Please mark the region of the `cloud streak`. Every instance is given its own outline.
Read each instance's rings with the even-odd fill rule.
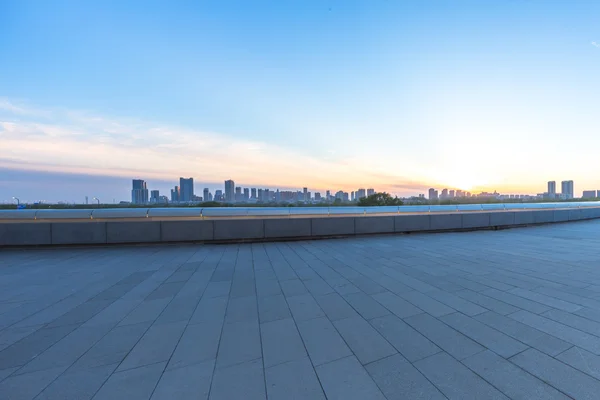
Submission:
[[[313,189],[338,189],[353,190],[358,187],[371,186],[392,191],[400,187],[411,188],[419,186],[399,176],[382,174],[368,165],[373,161],[356,162],[336,161],[318,158],[272,144],[248,139],[242,140],[228,135],[127,118],[112,118],[75,110],[39,109],[0,99],[0,167],[30,171],[49,171],[57,173],[83,173],[93,175],[108,175],[124,178],[142,177],[146,179],[175,180],[180,176],[194,176],[198,182],[222,181],[231,178],[242,184],[251,183],[268,187],[299,187],[308,186]]]
[[[600,48],[600,43],[598,43],[594,41],[590,43],[592,44],[591,45],[597,48]]]

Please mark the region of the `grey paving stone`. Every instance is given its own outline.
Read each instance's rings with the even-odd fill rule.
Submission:
[[[543,317],[548,318],[552,320],[569,326],[582,331],[598,336],[600,335],[600,322],[593,321],[564,311],[558,310],[551,310],[542,314]]]
[[[96,394],[93,400],[145,400],[149,399],[155,388],[163,372],[166,362],[159,362],[161,363],[152,364],[141,367],[119,372],[113,373]]]
[[[374,318],[390,314],[388,310],[376,301],[370,296],[363,293],[354,293],[343,296],[343,297],[362,317],[368,320]]]
[[[447,292],[443,291],[429,291],[427,295],[460,312],[464,314],[469,316],[473,316],[488,311],[478,305],[459,297]]]
[[[1,382],[0,383],[0,393],[3,398],[12,400],[31,399],[35,397],[41,392],[62,373],[65,371],[66,367],[60,367],[22,374],[14,374]]]
[[[355,399],[359,400],[368,399],[376,400],[379,399],[384,400],[385,398],[375,383],[364,368],[355,357],[350,356],[316,367],[316,371],[328,400],[350,400]]]
[[[526,310],[533,313],[539,314],[549,310],[550,307],[541,304],[537,302],[526,299],[509,293],[494,289],[489,289],[480,293],[512,305],[520,309]]]
[[[19,367],[14,367],[12,368],[4,369],[0,370],[0,382],[6,378],[19,369]]]
[[[119,324],[120,326],[132,324],[137,324],[145,322],[153,322],[163,311],[167,306],[171,300],[171,298],[162,298],[154,300],[149,300],[145,301],[140,304],[124,318],[123,318]]]
[[[359,316],[335,321],[334,325],[360,362],[364,365],[396,353],[395,348],[390,345],[369,323]]]
[[[515,288],[508,292],[518,296],[529,299],[556,309],[562,310],[570,312],[574,312],[580,309],[582,306],[575,304],[539,293],[534,292],[520,288]]]
[[[405,319],[406,322],[442,349],[454,357],[460,360],[482,351],[483,347],[466,336],[427,314],[420,314]]]
[[[574,346],[564,352],[556,356],[557,359],[593,377],[600,380],[600,357],[583,349]]]
[[[17,328],[7,328],[0,331],[0,351],[26,337],[33,333],[45,325],[35,325],[33,326]]]
[[[440,318],[443,322],[503,357],[508,358],[528,348],[526,345],[474,319],[459,313],[454,313]]]
[[[166,298],[171,298],[175,296],[184,285],[185,282],[173,282],[171,283],[163,283],[158,287],[151,293],[150,293],[146,299],[147,301]]]
[[[491,351],[487,350],[462,360],[464,364],[510,398],[515,400],[520,399],[524,400],[537,399],[569,399],[565,395],[543,382]]]
[[[594,336],[566,325],[551,320],[526,311],[520,311],[510,315],[510,318],[528,325],[572,344],[587,350],[595,354],[600,355],[600,337]]]
[[[226,323],[223,327],[217,358],[217,368],[221,368],[240,363],[257,359],[261,357],[262,353],[258,321],[241,321],[243,322]]]
[[[330,320],[335,321],[340,319],[358,316],[358,314],[339,294],[335,293],[314,297],[321,308],[325,313]]]
[[[291,361],[301,359],[307,357],[307,354],[295,324],[291,318],[279,320],[261,324],[261,334],[264,364],[265,368]]]
[[[441,400],[447,398],[411,364],[404,359],[401,355],[397,354],[372,363],[365,366],[370,375],[382,391],[386,398],[390,400],[411,399]]]
[[[217,321],[210,321],[187,326],[177,345],[170,359],[167,369],[179,368],[195,364],[216,358],[222,329],[222,324]]]
[[[419,361],[414,364],[419,371],[423,374],[449,399],[455,399],[459,400],[466,399],[509,399],[506,396],[446,353],[439,353]]]
[[[373,298],[390,311],[394,314],[400,318],[403,318],[422,313],[423,311],[407,301],[390,292],[386,291],[372,295]]]
[[[209,298],[214,297],[219,297],[228,296],[230,291],[231,285],[231,281],[227,280],[228,281],[215,282],[211,281],[207,286],[204,293],[203,297]]]
[[[70,370],[79,370],[114,364],[118,364],[123,360],[144,334],[150,326],[150,323],[140,323],[142,324],[128,325],[114,328],[101,339],[71,366]]]
[[[366,277],[362,276],[358,276],[353,278],[348,278],[351,283],[352,283],[362,291],[367,294],[371,295],[385,291],[386,289],[372,280]]]
[[[181,400],[190,399],[208,399],[212,378],[214,366],[214,359],[200,363],[165,371],[159,381],[151,398],[153,400],[165,400],[176,399]]]
[[[258,297],[258,306],[260,321],[262,323],[268,322],[291,317],[291,314],[288,307],[286,300],[284,296],[280,294],[271,296],[263,297]]]
[[[554,356],[573,346],[571,344],[527,325],[504,316],[491,312],[487,312],[473,317],[481,322],[514,338],[527,345],[537,349],[549,355]]]
[[[245,321],[254,321],[258,320],[257,300],[255,296],[230,298],[226,314],[225,322],[227,323]]]
[[[192,316],[197,306],[200,299],[195,296],[186,296],[184,297],[176,297],[171,301],[156,320],[156,324],[184,321],[188,321]]]
[[[263,297],[272,296],[282,294],[281,288],[277,279],[262,279],[257,276],[256,285],[257,295],[259,299]]]
[[[265,369],[267,392],[268,398],[271,400],[303,399],[310,400],[325,400],[324,394],[312,365],[308,358],[297,359]]]
[[[6,348],[0,352],[0,369],[5,369],[24,365],[25,364],[63,338],[77,328],[77,325],[69,325],[50,328],[42,328]]]
[[[291,279],[289,280],[281,281],[280,284],[282,290],[286,297],[298,296],[304,294],[308,292],[302,281],[298,279]]]
[[[223,321],[225,317],[227,306],[229,300],[227,296],[222,297],[202,297],[195,310],[189,322],[191,324],[214,321]]]
[[[437,317],[455,312],[455,310],[437,301],[425,294],[415,291],[409,292],[400,294],[401,297],[410,302],[419,308],[433,316]]]
[[[323,317],[300,322],[296,323],[312,362],[316,366],[336,360],[351,355],[352,353],[333,325],[327,318]]]
[[[118,371],[141,367],[145,365],[168,361],[172,354],[186,326],[185,322],[177,322],[167,324],[153,325],[148,330],[123,361],[118,367]]]
[[[36,398],[36,400],[52,400],[75,399],[91,399],[109,377],[116,368],[118,364],[111,364],[80,370],[67,371],[61,375],[42,391]]]
[[[600,381],[593,378],[569,366],[534,349],[530,349],[511,358],[510,361],[564,393],[574,398],[587,400],[597,399],[600,388]]]
[[[389,315],[369,320],[372,326],[409,361],[412,362],[422,359],[441,351],[441,349],[428,339],[396,316]]]
[[[322,279],[318,278],[311,279],[305,280],[303,282],[308,291],[314,296],[326,295],[335,292],[333,288],[326,282]],[[284,282],[289,282],[288,280]]]
[[[266,399],[264,373],[262,365],[262,361],[260,358],[255,360],[245,362],[223,368],[218,368],[215,372],[213,377],[209,399],[214,400],[228,400],[232,399],[257,400],[261,400]]]
[[[507,315],[519,311],[519,308],[513,306],[503,302],[495,299],[470,290],[465,289],[454,293],[455,295],[468,300],[488,310],[490,310],[502,315]]]
[[[302,321],[325,316],[323,311],[314,299],[311,294],[307,293],[300,295],[287,298],[288,305],[291,311],[293,316],[296,321]]]

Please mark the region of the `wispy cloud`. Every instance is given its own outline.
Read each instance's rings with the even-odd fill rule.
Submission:
[[[591,41],[591,45],[597,48],[600,48],[600,43],[593,41],[592,43]]]
[[[140,177],[148,179],[175,179],[180,176],[193,176],[199,181],[220,181],[233,178],[242,183],[250,182],[267,186],[296,187],[309,186],[314,189],[337,188],[349,190],[367,185],[385,189],[388,182],[397,184],[405,180],[400,176],[386,175],[367,167],[365,163],[358,164],[349,162],[316,158],[291,149],[259,141],[241,140],[228,135],[127,118],[112,118],[75,110],[40,109],[12,103],[5,99],[0,104],[0,166],[5,168],[100,175],[111,175],[117,177]],[[411,181],[405,187],[414,187]]]

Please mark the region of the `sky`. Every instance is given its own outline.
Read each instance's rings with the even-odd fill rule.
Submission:
[[[182,177],[194,176],[196,194],[204,188],[221,189],[228,178],[245,187],[347,191],[370,187],[402,196],[424,194],[429,187],[531,194],[544,192],[548,180],[575,180],[575,195],[586,189],[600,189],[600,171],[597,166],[600,143],[600,2],[596,0],[431,0],[409,1],[376,0],[204,1],[90,1],[0,0],[0,202],[36,200],[82,202],[85,196],[102,198],[103,203],[130,199],[131,179],[140,177],[165,194]]]

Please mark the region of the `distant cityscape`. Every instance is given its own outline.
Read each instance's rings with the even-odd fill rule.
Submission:
[[[179,185],[170,190],[170,196],[162,195],[159,190],[149,190],[145,181],[140,179],[134,179],[132,183],[131,204],[166,204],[173,203],[180,204],[206,202],[217,202],[234,204],[239,203],[297,203],[314,204],[324,202],[354,202],[371,195],[375,194],[375,189],[371,188],[366,189],[360,188],[349,193],[340,190],[333,194],[329,189],[323,195],[319,192],[311,193],[306,186],[301,190],[295,191],[264,188],[252,188],[236,186],[234,180],[225,180],[224,185],[224,190],[215,190],[214,194],[208,188],[204,188],[201,196],[194,193],[194,179],[180,177]]]

